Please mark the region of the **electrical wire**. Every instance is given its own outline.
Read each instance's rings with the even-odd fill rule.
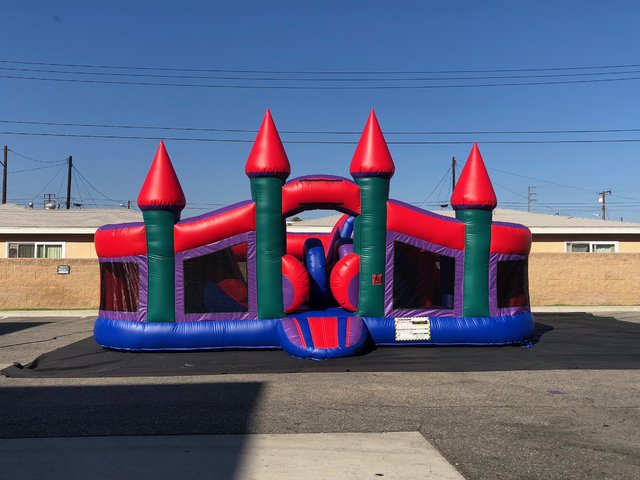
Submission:
[[[597,72],[563,73],[546,74],[506,75],[457,76],[449,77],[390,77],[356,78],[319,78],[297,77],[279,77],[231,76],[207,76],[163,74],[108,72],[78,71],[7,67],[0,67],[0,71],[4,71],[72,75],[114,76],[121,77],[150,78],[166,78],[198,80],[216,80],[283,81],[306,82],[383,82],[442,81],[461,80],[466,81],[512,79],[551,78],[557,78],[614,75],[640,74],[640,70],[633,70]]]
[[[598,194],[599,192],[584,188],[560,183],[552,181],[515,173],[492,167],[493,168],[488,168],[488,170],[502,173],[514,176],[536,181],[541,182],[572,189],[586,192],[594,194]]]
[[[26,169],[16,170],[10,171],[7,173],[14,174],[29,172],[47,169],[54,168],[62,164],[62,162],[58,162],[57,164],[38,167]]]
[[[144,86],[201,88],[218,89],[263,90],[320,90],[343,91],[366,90],[418,90],[441,89],[482,88],[518,86],[540,86],[601,83],[608,82],[635,81],[640,80],[640,77],[610,78],[602,79],[545,81],[523,82],[507,82],[464,84],[397,85],[363,85],[359,86],[305,85],[258,85],[236,84],[214,84],[151,82],[138,82],[118,80],[107,80],[40,77],[9,75],[0,75],[0,78],[16,80],[26,80],[65,83],[73,83]]]
[[[0,123],[9,124],[51,126],[93,128],[162,130],[237,133],[257,133],[258,129],[245,129],[194,127],[174,127],[143,125],[74,123],[12,120],[0,119]],[[640,128],[617,128],[615,129],[593,129],[553,130],[514,130],[454,131],[384,131],[385,136],[392,135],[479,135],[494,134],[498,135],[509,134],[576,134],[609,133],[625,133],[640,132]],[[316,130],[278,130],[282,134],[307,134],[330,135],[360,135],[362,131],[338,131]]]
[[[32,202],[42,194],[45,190],[55,179],[62,172],[64,172],[64,165],[63,165],[39,192],[30,199],[30,202]]]
[[[96,192],[101,195],[105,199],[113,202],[118,203],[118,201],[106,195],[99,190],[88,181],[77,168],[77,167],[73,166],[74,170],[81,179],[81,180],[85,182]]]
[[[493,181],[492,183],[497,186],[512,193],[519,197],[523,198],[527,200],[527,206],[528,204],[528,198],[524,195],[503,185],[497,183],[497,182]],[[535,203],[540,205],[554,212],[558,212],[558,209],[548,205],[545,203],[541,202],[537,199]],[[500,202],[500,205],[503,206],[509,204],[506,202]]]
[[[64,174],[61,178],[60,184],[59,187],[57,194],[58,198],[62,198],[62,189],[65,182],[65,178]]]
[[[442,183],[449,173],[451,169],[450,165],[448,169],[447,169],[442,177],[431,192],[416,206],[421,207],[422,207],[433,194],[440,185]]]
[[[87,182],[86,184],[84,178],[76,169],[76,176],[80,178],[80,182],[84,187],[87,194],[92,203],[89,203],[97,208],[98,206],[97,202],[96,201],[93,197],[88,187],[87,186]]]
[[[379,70],[375,71],[359,70],[318,70],[314,71],[292,70],[227,69],[197,68],[132,66],[98,64],[53,63],[0,59],[0,63],[9,64],[31,65],[57,67],[93,68],[100,69],[141,70],[194,72],[221,73],[296,74],[356,75],[367,74],[438,74],[461,73],[486,73],[519,72],[588,70],[622,68],[633,68],[640,67],[640,64],[607,64],[603,65],[555,67],[521,68],[481,69],[463,70]]]
[[[66,159],[61,160],[47,161],[31,157],[18,152],[11,148],[8,148],[7,150],[24,159],[39,163],[52,164],[56,164],[65,161]]]
[[[84,200],[81,193],[78,180],[78,175],[73,175],[73,179],[75,183],[77,192],[78,192],[78,202],[81,206],[82,205],[84,204]]]
[[[196,142],[233,143],[254,143],[254,140],[245,139],[187,137],[147,136],[135,136],[115,135],[64,133],[40,132],[10,131],[0,131],[0,135],[33,136],[56,137],[85,138],[110,139],[139,140],[191,141]],[[506,144],[517,145],[540,144],[581,144],[604,143],[639,143],[640,139],[625,138],[621,139],[579,139],[545,140],[483,140],[482,144]],[[440,141],[386,141],[390,145],[468,145],[475,142],[472,140],[444,140]],[[284,140],[283,144],[316,145],[328,144],[341,145],[356,145],[358,141],[344,141],[302,140]]]

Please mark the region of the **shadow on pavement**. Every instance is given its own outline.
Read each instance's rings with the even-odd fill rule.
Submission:
[[[4,335],[16,332],[27,329],[36,327],[50,323],[51,322],[0,322],[0,335]]]
[[[162,479],[169,470],[176,473],[172,478],[183,478],[184,472],[191,471],[197,466],[212,468],[209,474],[218,478],[235,478],[245,449],[246,436],[232,435],[219,445],[205,445],[199,442],[190,449],[188,445],[158,437],[142,440],[118,440],[109,448],[101,448],[100,438],[109,442],[108,437],[123,436],[226,434],[246,433],[251,431],[252,420],[262,389],[261,383],[244,383],[41,387],[8,387],[0,389],[0,404],[4,413],[0,418],[0,438],[13,439],[1,449],[12,451],[11,455],[0,458],[0,477],[5,478],[124,478],[126,472],[142,471],[134,478],[151,478],[142,474],[149,471],[162,472]],[[55,437],[86,437],[100,437],[86,440],[70,438],[60,442],[51,442]],[[84,477],[77,476],[82,469],[101,474]],[[48,456],[50,461],[29,462],[29,460]],[[42,438],[43,443],[27,442],[28,438]],[[208,458],[193,458],[204,450]],[[130,460],[121,463],[112,463],[119,457]],[[58,471],[48,471],[52,465],[57,465]],[[135,451],[144,456],[137,459]],[[126,448],[127,441],[132,448]]]
[[[554,329],[552,326],[540,322],[536,322],[534,332],[532,336],[530,337],[530,341],[535,344],[541,340],[542,336]]]
[[[0,438],[24,438],[102,436],[235,434],[251,432],[253,413],[259,400],[262,384],[255,382],[232,382],[211,384],[131,385],[99,386],[30,387],[7,387],[0,389],[0,403],[4,412],[0,419]],[[225,465],[230,474],[221,478],[232,478],[233,465]],[[234,448],[240,455],[243,445],[238,444]]]
[[[316,362],[291,358],[282,351],[241,351],[175,352],[143,353],[109,351],[100,348],[91,337],[41,356],[26,366],[12,366],[0,372],[7,377],[41,377],[62,378],[85,377],[118,377],[266,373],[335,372],[454,372],[583,369],[640,369],[640,325],[592,315],[571,313],[573,314],[536,314],[536,329],[526,349],[520,346],[446,347],[388,347],[376,348],[362,356]]]

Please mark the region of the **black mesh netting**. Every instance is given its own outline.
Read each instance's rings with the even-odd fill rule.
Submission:
[[[401,242],[395,242],[394,247],[393,305],[397,309],[435,308],[452,309],[453,305],[455,276],[455,259],[449,256],[438,254]]]
[[[244,312],[248,310],[248,297],[246,251],[246,242],[201,256],[184,261],[184,287],[185,313],[219,313]]]
[[[100,262],[101,285],[100,308],[102,310],[129,312],[136,312],[138,309],[139,293],[139,268],[137,264],[132,262]]]
[[[527,260],[511,260],[507,261],[499,261],[497,264],[497,299],[499,308],[525,306],[529,305],[528,280],[528,265]]]

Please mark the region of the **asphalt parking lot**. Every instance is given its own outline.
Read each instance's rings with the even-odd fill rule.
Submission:
[[[291,434],[384,434],[390,432],[417,432],[426,440],[424,449],[434,446],[453,470],[433,470],[425,465],[410,472],[390,468],[418,464],[400,453],[420,452],[414,437],[385,437],[390,450],[397,446],[397,455],[388,457],[389,472],[366,470],[371,461],[355,473],[320,470],[313,478],[453,478],[459,474],[468,479],[525,478],[591,478],[632,479],[640,477],[640,350],[625,352],[624,361],[610,361],[621,345],[607,351],[607,339],[583,332],[580,354],[583,363],[557,355],[555,368],[512,369],[516,349],[507,354],[504,369],[465,368],[452,371],[435,370],[321,371],[250,373],[146,375],[0,377],[0,403],[4,412],[0,419],[0,448],[13,454],[0,459],[0,478],[27,478],[42,474],[33,464],[47,465],[47,445],[78,441],[85,447],[101,436],[144,445],[149,460],[148,442],[162,438],[172,451],[203,439],[215,446],[223,434],[234,440],[237,467],[212,472],[213,478],[266,478],[264,464],[281,465],[282,456],[255,459],[264,469],[252,476],[240,466],[240,456],[251,457],[251,442],[278,439],[291,441]],[[67,348],[91,336],[93,317],[42,317],[9,317],[0,319],[0,369],[18,363],[25,366],[44,353]],[[640,345],[640,328],[638,312],[582,314],[591,323],[601,320],[624,329],[625,343]],[[535,317],[541,323],[556,325],[554,329],[542,335],[532,350],[542,352],[553,341],[571,342],[571,323],[547,314]],[[317,443],[306,451],[307,460],[338,447],[340,439],[315,436]],[[58,472],[61,478],[79,478],[105,458],[98,458],[91,465],[81,462],[66,472],[59,464],[49,474]],[[352,444],[362,447],[355,457],[363,458],[369,441],[379,444],[380,437],[352,437]],[[473,356],[480,365],[484,357],[501,355],[501,350],[474,348]],[[274,478],[288,478],[273,466]],[[442,348],[428,355],[451,355]],[[24,459],[24,470],[17,470],[20,459]]]

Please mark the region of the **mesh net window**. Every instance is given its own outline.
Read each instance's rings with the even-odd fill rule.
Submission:
[[[100,310],[127,312],[135,312],[138,310],[139,294],[139,268],[137,264],[133,262],[100,262],[101,285]]]
[[[184,260],[184,297],[185,313],[221,313],[244,312],[248,311],[247,265],[246,256],[247,244],[245,242],[201,256]]]
[[[394,247],[393,305],[394,309],[429,309],[433,308],[448,309],[453,309],[455,277],[455,258],[435,253],[401,242],[395,242]]]
[[[507,261],[498,261],[497,266],[497,299],[499,308],[516,307],[529,305],[528,283],[528,264],[527,260],[511,260]]]

